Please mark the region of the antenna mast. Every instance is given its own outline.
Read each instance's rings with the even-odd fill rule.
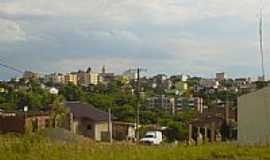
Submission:
[[[262,80],[265,81],[265,74],[264,61],[264,57],[263,42],[263,22],[262,7],[260,10],[260,14],[259,29],[260,42],[260,46],[261,62],[261,68],[262,76]]]

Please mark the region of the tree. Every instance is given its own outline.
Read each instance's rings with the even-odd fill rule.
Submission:
[[[196,111],[188,109],[185,110],[185,111],[177,113],[174,118],[175,121],[179,121],[183,123],[183,125],[188,126],[188,125],[198,114]]]
[[[16,105],[12,103],[6,102],[5,103],[1,103],[1,109],[3,109],[7,111],[11,111],[15,109],[16,107]]]
[[[166,130],[165,135],[168,141],[171,142],[177,140],[181,140],[181,124],[178,122],[173,121],[169,121],[167,125],[167,129]]]
[[[124,104],[123,106],[115,106],[112,111],[115,117],[116,116],[119,120],[129,122],[134,122],[135,120],[135,115],[136,111],[133,106],[132,106],[128,104]]]
[[[71,101],[84,101],[85,97],[85,94],[81,88],[71,83],[68,84],[63,86],[60,90],[60,95],[63,95],[64,96],[66,100]]]
[[[97,94],[92,94],[88,96],[87,97],[87,102],[98,108],[103,110],[106,111],[109,109],[107,108],[112,108],[113,102],[113,98],[112,96]]]
[[[64,105],[63,101],[63,97],[58,97],[54,99],[54,101],[51,106],[51,112],[52,126],[54,127],[58,127],[61,123],[62,121],[65,117],[68,112],[68,110]]]
[[[142,111],[141,114],[141,123],[146,124],[153,124],[157,123],[157,119],[158,119],[157,115],[152,111]]]
[[[42,102],[42,97],[43,99],[42,95],[36,93],[30,92],[29,91],[26,95],[27,100],[26,104],[27,103],[26,105],[28,106],[33,110],[40,110],[44,105]]]

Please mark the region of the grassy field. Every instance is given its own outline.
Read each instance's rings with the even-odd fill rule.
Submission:
[[[124,144],[99,144],[86,140],[81,140],[78,142],[65,143],[61,142],[54,142],[47,140],[41,136],[26,136],[22,137],[8,136],[0,136],[0,159],[3,160],[220,160],[218,159],[227,160],[253,160],[270,159],[270,148],[264,147],[240,147],[235,145],[221,144],[194,146],[183,146],[185,145],[173,146],[168,145],[160,146],[140,146]]]

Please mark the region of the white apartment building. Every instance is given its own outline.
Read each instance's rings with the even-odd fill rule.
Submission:
[[[79,84],[78,83],[78,78],[77,74],[73,73],[68,73],[64,76],[65,80],[64,82],[67,84],[68,83],[73,83],[75,85]]]
[[[78,80],[78,84],[82,86],[88,86],[92,84],[93,85],[97,85],[99,81],[99,77],[98,73],[90,72],[79,71],[77,74]]]
[[[65,81],[65,76],[63,74],[59,73],[53,73],[49,75],[46,75],[45,77],[47,81],[50,81],[54,83],[64,83]]]

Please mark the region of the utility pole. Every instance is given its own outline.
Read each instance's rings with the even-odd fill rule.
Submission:
[[[225,112],[225,116],[226,128],[226,132],[225,139],[227,140],[231,138],[230,134],[231,132],[231,128],[229,126],[229,120],[230,108],[229,104],[230,106],[229,99],[229,94],[228,96],[229,92],[227,88],[226,90],[226,97]]]
[[[230,105],[229,98],[229,94],[228,96],[229,92],[227,88],[226,90],[226,96],[225,111],[225,117],[227,127],[229,124],[229,110],[230,106],[228,105]]]
[[[140,116],[140,84],[141,86],[140,81],[140,68],[138,68],[137,71],[137,109],[136,124],[136,131],[137,129],[136,133],[136,137],[137,143],[139,142],[140,134],[139,130]]]
[[[140,123],[140,99],[141,89],[140,74],[141,71],[146,71],[146,69],[138,68],[135,70],[134,70],[137,74],[136,81],[137,79],[136,90],[137,102],[136,111],[137,109],[136,114],[136,139],[137,143],[139,143],[140,135],[139,129]]]
[[[108,123],[109,134],[109,138],[111,144],[113,142],[112,137],[112,119],[111,112],[111,108],[109,108],[108,121],[109,125]]]

